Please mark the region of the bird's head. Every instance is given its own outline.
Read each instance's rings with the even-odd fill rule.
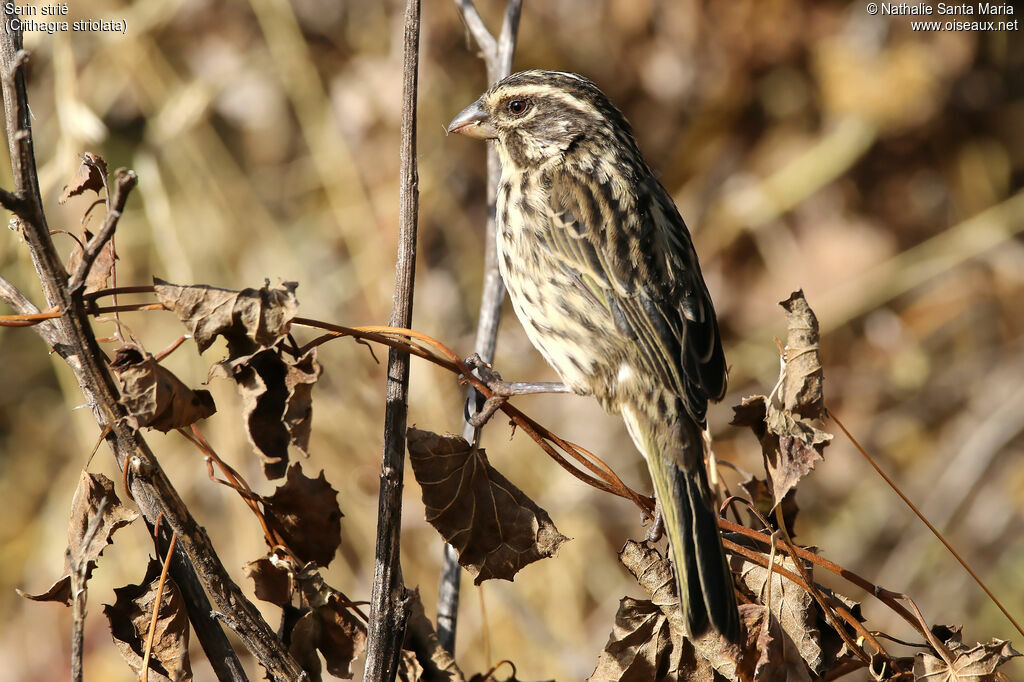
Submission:
[[[516,73],[496,83],[477,100],[458,114],[448,127],[446,131],[486,140],[495,140],[504,164],[510,163],[521,169],[541,166],[553,160],[564,159],[576,150],[593,145],[621,147],[622,143],[631,151],[636,149],[629,126],[625,119],[593,82],[579,75],[564,72],[532,70]]]

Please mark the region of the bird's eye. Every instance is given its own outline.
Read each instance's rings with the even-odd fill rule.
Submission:
[[[524,99],[514,99],[509,101],[508,108],[509,113],[517,117],[525,114],[529,109],[531,105],[530,100]]]

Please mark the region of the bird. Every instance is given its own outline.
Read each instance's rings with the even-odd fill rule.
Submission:
[[[590,79],[568,72],[528,69],[498,81],[453,119],[446,131],[493,142],[501,165],[495,208],[499,268],[513,307],[529,339],[573,393],[595,397],[606,411],[621,415],[633,442],[646,460],[653,483],[661,522],[668,537],[681,608],[691,637],[699,637],[712,628],[732,643],[739,640],[741,629],[732,576],[723,550],[704,462],[704,435],[708,402],[725,396],[727,371],[715,310],[688,230],[672,199],[643,158],[627,119]]]

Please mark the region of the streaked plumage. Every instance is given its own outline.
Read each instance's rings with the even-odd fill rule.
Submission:
[[[574,393],[595,396],[607,411],[622,414],[634,443],[647,459],[673,552],[682,606],[693,634],[702,634],[710,624],[733,641],[739,637],[739,623],[732,583],[719,538],[703,461],[703,430],[708,399],[721,399],[726,387],[726,368],[714,311],[688,231],[670,197],[644,162],[626,120],[591,81],[571,73],[529,71],[512,75],[493,86],[454,120],[448,130],[495,141],[502,167],[496,210],[500,269],[515,310],[530,339]]]

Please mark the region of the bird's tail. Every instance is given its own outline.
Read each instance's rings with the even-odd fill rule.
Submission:
[[[738,642],[740,635],[739,618],[731,574],[723,550],[703,459],[703,436],[701,428],[687,415],[681,403],[677,401],[678,419],[666,419],[666,415],[646,420],[646,424],[627,418],[633,438],[646,455],[672,553],[681,609],[687,621],[691,637],[703,635],[711,625],[729,641]]]

